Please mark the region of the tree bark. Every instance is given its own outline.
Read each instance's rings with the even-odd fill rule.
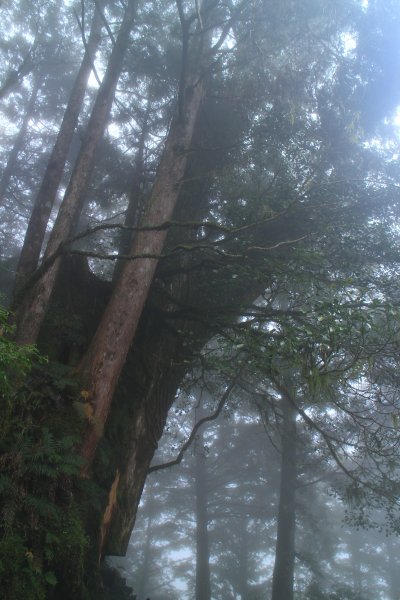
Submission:
[[[45,259],[57,252],[61,244],[66,242],[73,230],[82,209],[86,191],[93,168],[96,148],[104,133],[115,93],[116,87],[122,67],[123,61],[128,44],[136,13],[137,0],[129,0],[119,32],[108,63],[106,72],[98,92],[88,125],[86,135],[77,159],[71,178],[45,252]],[[20,304],[16,308],[16,319],[17,325],[16,340],[21,344],[35,343],[37,339],[48,306],[60,265],[60,258],[57,258],[41,278],[24,297]]]
[[[107,420],[113,395],[128,352],[134,337],[149,291],[158,261],[157,257],[162,252],[167,234],[166,230],[160,231],[142,231],[136,235],[131,248],[130,256],[143,257],[127,261],[89,349],[80,366],[80,373],[83,382],[86,386],[93,406],[93,419],[82,449],[82,455],[86,464],[86,471],[89,471],[96,452],[102,429]],[[202,72],[202,52],[198,52],[188,78],[182,83],[184,102],[178,115],[173,119],[155,181],[143,220],[143,226],[159,225],[171,219],[175,208],[197,117],[204,94],[204,79]]]
[[[295,555],[295,523],[296,517],[295,496],[297,472],[296,463],[296,412],[288,397],[282,395],[282,404],[283,421],[282,428],[282,447],[281,470],[276,549],[272,588],[272,595],[271,600],[293,600],[294,571]]]
[[[73,86],[56,141],[50,156],[45,174],[36,198],[26,233],[23,246],[18,264],[14,292],[14,296],[18,296],[18,291],[37,267],[49,218],[52,210],[63,174],[68,153],[76,127],[81,109],[94,59],[101,39],[102,19],[99,13],[98,6],[102,7],[103,3],[96,4],[91,27],[82,62]]]
[[[41,78],[37,76],[34,78],[32,90],[28,103],[26,111],[22,121],[20,129],[15,139],[14,144],[11,150],[2,176],[0,182],[0,205],[4,205],[5,195],[9,186],[12,176],[17,171],[18,156],[23,146],[27,129],[30,121],[34,114],[37,98],[42,82]]]

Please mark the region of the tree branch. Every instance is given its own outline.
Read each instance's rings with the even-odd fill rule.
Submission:
[[[95,6],[103,22],[105,28],[109,36],[113,46],[115,46],[115,39],[107,20],[103,12],[102,12],[99,0],[95,0]]]
[[[79,16],[74,7],[73,11],[81,33],[82,42],[85,50],[85,52],[88,56],[90,61],[92,70],[96,80],[99,86],[101,85],[101,81],[99,77],[92,57],[88,46],[84,30],[84,24],[83,17],[84,13],[83,8],[83,2],[82,4],[82,22],[80,21]],[[97,10],[97,8],[94,9]]]
[[[229,385],[222,396],[215,411],[211,414],[201,419],[195,424],[189,437],[182,447],[176,458],[168,462],[153,466],[149,468],[148,473],[150,473],[171,467],[181,463],[185,453],[192,443],[200,427],[206,423],[217,419],[221,412],[225,404],[239,377],[240,373],[238,373]]]

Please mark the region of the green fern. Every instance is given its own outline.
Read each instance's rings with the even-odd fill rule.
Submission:
[[[43,600],[51,595],[57,597],[58,578],[70,574],[67,584],[77,597],[83,595],[84,565],[89,542],[84,529],[86,500],[94,491],[80,478],[81,459],[78,453],[82,423],[72,408],[74,399],[71,395],[71,382],[64,368],[50,367],[34,347],[16,345],[11,339],[11,331],[7,323],[7,313],[0,307],[0,413],[2,417],[0,424],[0,597],[5,600]]]

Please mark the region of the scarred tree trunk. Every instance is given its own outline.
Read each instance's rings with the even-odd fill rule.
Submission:
[[[296,461],[296,411],[289,399],[288,393],[282,396],[282,411],[283,415],[282,434],[282,448],[278,521],[275,561],[272,586],[272,600],[293,600],[294,569],[295,557],[295,521],[296,517],[295,504],[295,496],[297,472]]]
[[[82,209],[86,191],[94,164],[95,151],[99,142],[103,135],[107,123],[123,61],[128,44],[136,13],[137,0],[129,0],[120,29],[111,54],[103,80],[98,92],[88,125],[86,135],[79,154],[64,198],[47,246],[45,254],[45,259],[57,252],[61,244],[65,242],[71,234]],[[57,258],[40,279],[25,295],[21,303],[16,309],[17,330],[16,339],[19,343],[35,343],[37,339],[49,302],[60,266],[60,258]]]
[[[83,59],[72,89],[55,144],[51,153],[45,173],[33,207],[18,265],[15,283],[14,295],[18,295],[18,290],[37,267],[42,246],[48,222],[56,197],[63,173],[68,153],[77,124],[95,55],[101,39],[102,19],[98,10],[105,2],[96,4],[90,32],[87,42]]]

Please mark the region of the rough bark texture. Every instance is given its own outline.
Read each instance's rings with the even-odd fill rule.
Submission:
[[[105,477],[100,471],[102,467],[101,456],[113,451],[118,442],[119,450],[110,465],[110,478],[114,477],[115,468],[119,469],[121,473],[117,499],[105,549],[106,554],[117,555],[124,555],[126,551],[134,524],[138,506],[150,464],[162,433],[169,410],[175,398],[176,391],[185,374],[189,362],[193,357],[193,348],[189,350],[183,344],[183,338],[175,332],[161,313],[154,307],[148,306],[142,317],[133,348],[130,352],[120,380],[113,406],[112,418],[106,429],[106,437],[102,441],[94,468],[96,477]],[[187,332],[190,324],[180,321],[173,325]],[[199,349],[207,339],[203,332],[203,338],[197,342]]]
[[[283,409],[281,475],[280,488],[276,550],[272,587],[272,600],[293,600],[293,592],[295,552],[295,521],[296,517],[295,502],[296,478],[296,411],[287,398],[283,397],[282,402]]]
[[[95,336],[80,368],[83,380],[87,382],[87,386],[94,409],[93,424],[89,431],[82,450],[82,455],[89,470],[95,455],[102,428],[107,420],[114,392],[137,328],[149,291],[158,261],[156,257],[162,252],[167,234],[165,231],[142,231],[135,237],[131,250],[131,255],[144,257],[128,261],[122,272]],[[193,70],[190,80],[186,82],[186,88],[184,112],[175,118],[171,126],[148,206],[143,221],[143,225],[158,225],[171,219],[176,205],[181,181],[183,177],[197,116],[204,95],[204,82],[199,77],[199,63]]]
[[[94,58],[101,39],[102,20],[97,8],[97,2],[83,59],[72,89],[56,141],[50,156],[46,171],[36,198],[26,234],[17,269],[14,294],[18,295],[18,290],[37,267],[49,218],[52,210],[63,174],[66,161],[78,120]]]
[[[82,209],[86,191],[93,168],[96,148],[104,132],[106,126],[122,66],[123,60],[128,44],[136,12],[137,0],[130,0],[127,6],[123,21],[109,60],[104,78],[98,92],[89,122],[85,138],[79,154],[63,201],[48,243],[45,254],[45,259],[54,254],[62,243],[68,239],[72,232]],[[36,285],[25,296],[16,312],[17,320],[17,333],[16,338],[19,343],[35,343],[37,339],[49,302],[60,266],[59,257],[47,270]]]

